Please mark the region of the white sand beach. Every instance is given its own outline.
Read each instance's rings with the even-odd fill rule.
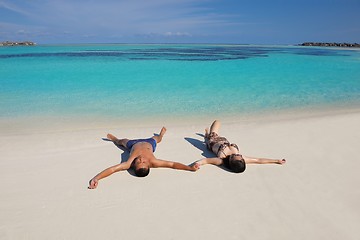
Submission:
[[[244,174],[235,174],[214,166],[203,166],[197,173],[164,169],[152,169],[148,178],[138,178],[125,171],[113,175],[100,181],[98,188],[94,190],[87,189],[88,181],[100,171],[121,161],[126,155],[111,143],[101,139],[109,132],[117,136],[132,138],[147,137],[158,132],[164,124],[168,130],[155,154],[158,158],[181,162],[187,164],[204,157],[207,153],[199,135],[215,119],[208,119],[192,124],[165,122],[158,122],[136,127],[128,125],[88,127],[54,126],[37,129],[2,119],[0,134],[0,171],[2,187],[0,194],[0,239],[153,239],[260,239],[294,240],[313,239],[356,240],[360,235],[360,189],[357,185],[360,181],[360,160],[358,152],[360,139],[360,111],[337,113],[316,116],[305,116],[280,119],[249,121],[219,119],[223,121],[221,134],[239,145],[243,155],[287,159],[286,165],[248,165]]]

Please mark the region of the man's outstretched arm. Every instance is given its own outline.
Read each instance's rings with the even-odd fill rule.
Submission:
[[[246,164],[278,164],[282,165],[286,163],[286,160],[284,159],[277,159],[259,158],[253,157],[243,156],[244,159]]]
[[[152,167],[157,168],[170,168],[180,170],[193,171],[197,171],[198,169],[194,164],[188,165],[190,166],[177,162],[163,160],[157,159],[153,161]]]
[[[119,171],[127,170],[130,168],[132,163],[135,159],[136,158],[136,154],[135,153],[131,153],[127,161],[113,166],[106,169],[101,172],[94,177],[89,181],[89,189],[95,189],[97,186],[100,179],[107,177],[112,174]]]
[[[130,168],[131,164],[127,163],[129,162],[123,162],[125,163],[118,164],[108,168],[104,170],[98,174],[89,181],[89,189],[94,189],[97,187],[98,183],[99,180],[109,176],[114,173],[120,171],[126,170]]]

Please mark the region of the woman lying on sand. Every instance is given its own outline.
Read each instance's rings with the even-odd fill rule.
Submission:
[[[246,168],[246,164],[281,164],[281,165],[286,163],[286,159],[275,159],[259,158],[249,157],[241,155],[239,149],[237,145],[229,142],[225,137],[221,137],[218,133],[221,125],[219,121],[215,120],[212,124],[209,132],[208,127],[205,131],[205,142],[209,150],[216,154],[217,158],[207,158],[200,160],[195,163],[195,167],[198,168],[202,165],[208,164],[219,165],[224,165],[228,169],[234,172],[239,173],[244,172]]]

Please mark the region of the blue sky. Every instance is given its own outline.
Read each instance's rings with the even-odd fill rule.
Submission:
[[[0,41],[10,40],[17,41],[29,40],[39,43],[230,43],[253,44],[294,44],[309,41],[336,42],[360,42],[360,0],[222,0],[54,0],[0,0]]]

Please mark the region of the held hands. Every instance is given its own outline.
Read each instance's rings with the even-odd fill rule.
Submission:
[[[202,161],[200,160],[198,161],[197,161],[191,164],[190,167],[194,170],[192,171],[196,171],[199,170],[201,165],[202,165]]]

